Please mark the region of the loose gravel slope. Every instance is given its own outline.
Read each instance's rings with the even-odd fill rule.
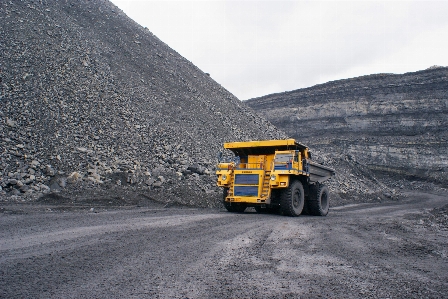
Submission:
[[[125,190],[138,190],[162,201],[176,201],[188,204],[213,205],[219,194],[214,182],[213,170],[217,154],[225,141],[280,138],[285,136],[263,118],[256,115],[210,76],[161,41],[148,30],[135,23],[109,1],[98,0],[62,1],[51,0],[39,1],[0,1],[0,194],[15,195],[30,198],[51,192],[100,189],[114,196]]]

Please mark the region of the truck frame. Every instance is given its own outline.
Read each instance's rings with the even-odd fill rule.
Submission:
[[[273,140],[238,142],[224,143],[224,148],[232,151],[235,157],[225,160],[220,156],[217,168],[217,185],[224,188],[223,193],[223,205],[230,212],[243,212],[248,207],[254,207],[258,213],[270,212],[278,212],[288,216],[298,216],[302,213],[319,216],[324,216],[328,214],[330,200],[328,187],[322,183],[335,175],[335,170],[311,161],[311,154],[307,146],[302,145],[292,138],[283,140]]]

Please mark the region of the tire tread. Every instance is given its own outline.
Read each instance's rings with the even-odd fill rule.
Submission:
[[[317,185],[310,186],[310,195],[308,200],[307,201],[307,210],[310,215],[317,216],[326,216],[328,213],[328,208],[326,209],[325,210],[322,206],[321,198],[324,191],[327,195],[328,205],[329,207],[329,191],[327,186],[322,184],[315,184]]]

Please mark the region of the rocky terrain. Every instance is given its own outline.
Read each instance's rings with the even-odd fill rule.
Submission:
[[[0,277],[0,298],[368,298],[445,298],[448,290],[447,243],[448,236],[447,193],[436,188],[446,186],[447,156],[447,68],[439,68],[403,75],[375,75],[327,83],[310,88],[265,97],[242,103],[205,73],[105,0],[17,0],[0,2]],[[271,214],[259,214],[250,208],[243,214],[226,212],[221,205],[222,190],[216,187],[214,170],[217,154],[225,141],[285,138],[288,134],[309,145],[316,161],[335,168],[337,176],[329,181],[333,203],[328,217],[302,216],[295,218]]]
[[[370,173],[377,179],[393,188],[407,188],[414,184],[424,185],[428,183],[443,187],[448,186],[448,67],[432,67],[426,70],[403,74],[378,74],[330,82],[307,88],[255,98],[244,102],[289,135],[331,156],[334,161],[328,160],[329,164],[339,168],[338,162],[343,160]],[[343,189],[359,188],[357,184],[353,184],[349,187],[343,185],[355,180],[364,181],[356,172],[352,172],[353,177],[341,183]]]
[[[198,68],[152,34],[149,29],[141,27],[108,1],[38,1],[26,0],[0,2],[0,79],[0,200],[5,201],[25,201],[38,199],[45,202],[95,201],[117,204],[140,204],[146,200],[153,199],[169,204],[178,203],[197,206],[220,206],[221,190],[216,187],[214,173],[217,154],[226,141],[285,138],[289,135],[310,146],[317,161],[336,169],[337,176],[329,182],[333,203],[394,199],[400,195],[401,189],[423,189],[427,186],[395,178],[390,185],[382,183],[390,177],[379,178],[381,173],[371,171],[411,156],[420,167],[411,173],[416,176],[429,163],[444,165],[429,173],[436,183],[445,175],[446,157],[446,130],[441,129],[446,123],[445,80],[439,74],[445,74],[446,69],[437,69],[421,73],[416,83],[410,79],[394,82],[402,92],[399,96],[392,92],[387,98],[396,99],[392,108],[376,94],[378,81],[391,92],[395,90],[387,78],[399,78],[392,75],[379,75],[332,82],[311,88],[247,101],[248,105],[265,115],[271,122],[237,99],[209,75]],[[389,118],[389,123],[378,124],[384,111],[403,111],[411,113],[399,121],[408,132],[416,132],[402,137],[402,131],[396,132],[394,113]],[[434,97],[428,102],[421,88],[426,88]],[[418,153],[429,150],[434,151],[423,159]],[[409,88],[416,92],[416,98],[406,95]],[[439,117],[423,122],[435,111]],[[402,138],[398,144],[392,131]],[[406,168],[397,166],[392,170],[399,172]],[[416,100],[422,107],[413,109]],[[421,140],[432,140],[425,146]],[[421,121],[410,116],[423,116]],[[420,146],[409,148],[410,143]],[[303,99],[296,94],[307,95]],[[277,129],[273,123],[286,132]]]
[[[30,1],[1,2],[0,7],[1,60],[0,143],[0,191],[4,200],[25,200],[38,198],[44,201],[73,201],[141,202],[142,198],[192,205],[207,206],[219,205],[221,190],[215,186],[214,166],[223,142],[229,141],[282,138],[287,136],[242,103],[205,73],[170,48],[150,32],[127,17],[123,12],[108,1]],[[380,183],[369,171],[343,156],[318,152],[317,157],[323,162],[338,168],[338,176],[330,184],[335,200],[358,200],[392,198],[396,195],[393,190]]]
[[[128,18],[122,11],[108,1],[98,0],[65,1],[47,0],[0,1],[0,88],[0,190],[3,200],[27,200],[51,194],[50,199],[75,198],[82,195],[98,201],[105,196],[120,201],[133,192],[165,202],[180,202],[184,204],[212,206],[218,202],[221,192],[215,185],[214,166],[217,154],[225,141],[281,138],[285,135],[268,122],[254,113],[212,78],[161,41],[149,31]]]

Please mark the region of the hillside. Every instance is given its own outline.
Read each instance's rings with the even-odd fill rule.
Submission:
[[[119,205],[123,203],[141,204],[150,199],[168,203],[178,203],[198,206],[221,206],[222,190],[216,186],[214,173],[217,154],[222,148],[222,142],[249,140],[285,138],[285,134],[240,101],[205,73],[161,41],[148,30],[137,24],[111,3],[103,0],[59,1],[24,1],[0,2],[0,68],[1,72],[0,113],[0,200],[39,200],[47,202],[104,202]],[[397,192],[381,183],[364,165],[358,163],[347,155],[321,146],[326,139],[305,138],[300,134],[298,140],[309,144],[319,161],[336,169],[337,176],[329,184],[334,202],[395,198]],[[273,120],[280,128],[285,122]]]
[[[52,198],[58,200],[78,194],[89,194],[93,200],[105,198],[124,200],[128,191],[135,191],[143,197],[168,202],[210,206],[219,200],[221,192],[215,185],[214,166],[217,154],[225,141],[280,138],[285,135],[268,122],[255,114],[209,76],[161,41],[149,31],[128,18],[122,11],[108,1],[100,0],[61,1],[51,0],[39,1],[0,1],[0,68],[1,72],[0,127],[0,193],[9,201],[13,195],[23,198],[35,198],[51,192]]]
[[[366,166],[377,175],[387,174],[398,181],[407,178],[433,182],[442,186],[448,187],[448,67],[433,67],[426,70],[403,74],[378,74],[330,82],[307,88],[255,98],[244,102],[250,107],[262,114],[275,125],[286,132],[290,136],[295,138],[335,157],[343,157],[357,165]],[[401,183],[393,183],[399,187]]]

